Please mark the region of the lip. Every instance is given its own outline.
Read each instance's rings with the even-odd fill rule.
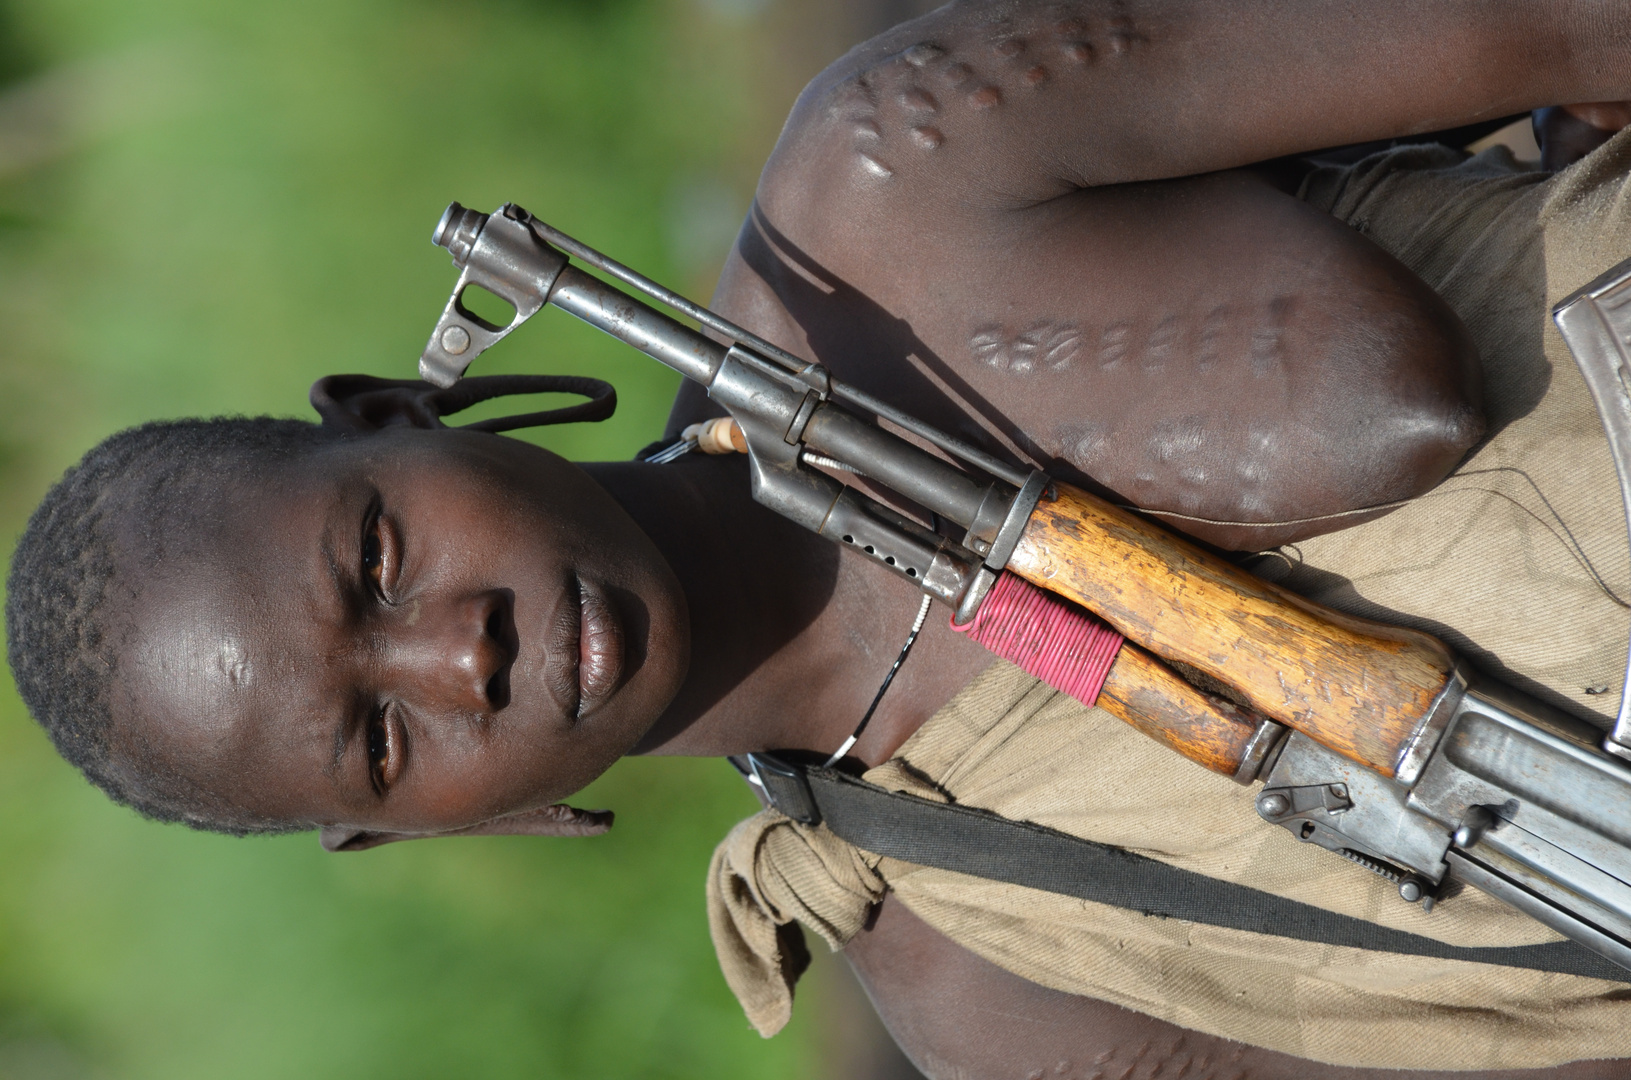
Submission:
[[[607,700],[618,688],[625,665],[625,633],[617,613],[602,591],[591,583],[578,580],[576,589],[578,629],[574,661],[577,695],[576,715],[581,718],[590,714]]]

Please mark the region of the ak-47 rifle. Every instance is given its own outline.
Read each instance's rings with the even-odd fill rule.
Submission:
[[[750,463],[753,498],[776,512],[877,562],[954,610],[954,625],[970,623],[1004,571],[1080,604],[1126,637],[1096,703],[1197,762],[1244,784],[1264,781],[1255,806],[1265,820],[1396,880],[1402,899],[1430,906],[1453,880],[1469,884],[1511,904],[1622,967],[1631,968],[1631,766],[1631,717],[1625,705],[1612,736],[1471,671],[1431,635],[1349,617],[1266,582],[1150,522],[1038,471],[1019,470],[853,387],[539,221],[512,203],[488,216],[453,203],[432,236],[462,273],[419,364],[423,378],[442,387],[456,382],[474,358],[549,303],[625,341],[701,385],[730,415]],[[1560,305],[1556,316],[1603,410],[1631,508],[1631,265],[1630,261]],[[812,457],[847,466],[966,531],[954,542],[809,465]],[[471,313],[461,300],[468,285],[479,285],[514,305],[515,318],[502,328]],[[710,329],[731,344],[721,344],[572,264],[574,258]],[[1168,663],[1205,673],[1250,707],[1202,691]],[[955,465],[869,419],[877,417],[945,452]]]

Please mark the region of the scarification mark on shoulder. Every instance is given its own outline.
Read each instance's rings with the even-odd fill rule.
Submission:
[[[1026,48],[1026,42],[1019,38],[1007,38],[997,41],[993,46],[993,52],[1000,57],[1011,58],[1020,55]]]
[[[1006,339],[1006,334],[1002,325],[993,325],[980,326],[970,338],[970,348],[975,359],[991,367],[1001,368]]]
[[[1118,368],[1130,349],[1131,325],[1124,320],[1108,324],[1101,333],[1099,343],[1099,365],[1102,371],[1112,371]]]
[[[894,175],[894,170],[875,157],[865,152],[857,152],[865,170],[872,175],[880,179],[891,179]]]
[[[1113,446],[1111,429],[1104,420],[1079,420],[1058,426],[1055,432],[1056,446],[1047,448],[1065,459],[1085,473],[1092,475],[1103,466],[1108,459]]]
[[[1057,372],[1067,370],[1074,362],[1081,349],[1082,335],[1077,323],[1066,321],[1039,320],[1016,334],[1000,323],[987,324],[977,328],[970,341],[971,351],[976,359],[994,369],[1016,375],[1027,375],[1044,371]]]
[[[974,109],[981,110],[993,108],[1001,104],[1002,96],[1000,89],[991,85],[985,85],[968,94],[967,99],[969,105]]]
[[[1023,76],[1025,82],[1033,87],[1041,84],[1047,80],[1048,76],[1048,72],[1045,66],[1039,64],[1028,69]]]
[[[1149,38],[1136,26],[1131,18],[1123,15],[1111,19],[1107,39],[1109,51],[1115,56],[1126,56],[1132,53],[1135,48],[1149,43]]]
[[[1252,329],[1250,348],[1250,366],[1252,375],[1259,379],[1280,375],[1284,369],[1283,340],[1286,326],[1296,305],[1293,297],[1281,296],[1271,301],[1264,316]]]
[[[967,63],[956,62],[947,66],[943,71],[943,75],[946,80],[954,85],[961,83],[973,75],[973,69]]]
[[[1207,418],[1199,415],[1186,415],[1162,419],[1155,424],[1145,445],[1146,453],[1151,461],[1169,467],[1177,479],[1193,487],[1188,491],[1179,493],[1180,504],[1187,510],[1198,498],[1199,490],[1211,480],[1210,463],[1214,456]]]
[[[1181,328],[1180,320],[1174,315],[1168,315],[1159,321],[1151,333],[1141,360],[1141,367],[1146,374],[1155,375],[1163,372],[1173,356]]]
[[[912,139],[919,147],[929,150],[938,149],[944,142],[944,135],[939,129],[929,126],[920,126],[912,129]]]
[[[913,67],[922,68],[944,55],[945,50],[935,44],[927,42],[921,42],[911,46],[901,54],[903,59]]]
[[[1203,319],[1198,335],[1198,345],[1196,353],[1196,370],[1200,372],[1210,371],[1218,362],[1222,354],[1224,337],[1227,332],[1231,318],[1229,307],[1220,305],[1212,309]]]
[[[919,87],[912,86],[902,91],[898,97],[900,104],[909,111],[928,112],[935,112],[938,108],[938,102],[929,92]]]
[[[829,119],[850,122],[869,119],[875,115],[877,106],[876,92],[864,72],[839,84],[829,92],[825,112]]]
[[[1095,50],[1091,44],[1082,40],[1066,42],[1061,50],[1066,58],[1078,64],[1086,65],[1093,62],[1095,55]]]

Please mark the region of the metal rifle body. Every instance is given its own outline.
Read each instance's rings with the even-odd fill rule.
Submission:
[[[800,361],[669,292],[664,301],[678,300],[738,343],[723,345],[577,268],[549,240],[589,253],[596,263],[657,290],[661,288],[551,229],[511,203],[489,217],[453,204],[434,236],[453,253],[463,273],[421,361],[421,376],[438,385],[451,385],[479,352],[499,340],[547,302],[632,345],[700,385],[738,421],[746,438],[755,501],[819,534],[854,548],[948,605],[976,604],[1005,562],[1047,479],[1042,473],[1025,474],[909,418],[907,423],[994,474],[989,480],[976,477],[846,409],[841,398],[860,403],[896,422],[904,416],[833,379],[822,365]],[[943,537],[801,461],[806,450],[846,463],[966,531],[960,543]],[[480,285],[514,305],[518,315],[509,327],[495,327],[469,312],[459,299],[468,283]]]
[[[475,357],[549,303],[625,341],[705,387],[742,429],[756,501],[890,569],[954,610],[958,625],[974,617],[997,575],[1006,570],[1082,604],[1128,638],[1099,704],[1195,760],[1244,782],[1265,781],[1256,803],[1261,817],[1395,881],[1403,898],[1430,907],[1460,882],[1485,890],[1624,967],[1631,968],[1631,767],[1602,749],[1595,729],[1505,687],[1470,675],[1436,638],[1332,612],[1265,582],[1135,515],[1036,471],[1018,470],[832,378],[825,367],[798,358],[551,228],[512,204],[486,216],[454,203],[432,237],[453,255],[461,275],[420,362],[424,379],[451,386]],[[842,463],[956,526],[962,536],[950,539],[806,463],[806,454]],[[724,345],[571,264],[574,256],[730,340]],[[502,328],[471,314],[460,298],[473,283],[515,306],[513,322]],[[1165,661],[1191,667],[1231,688],[1231,702],[1189,686]],[[876,416],[944,451],[954,464],[862,415]]]

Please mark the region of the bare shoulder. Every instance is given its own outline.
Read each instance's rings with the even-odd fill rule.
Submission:
[[[1326,530],[1317,524],[1277,525],[1411,498],[1445,477],[1482,433],[1481,369],[1466,329],[1452,310],[1408,270],[1356,232],[1243,172],[1081,190],[1023,209],[996,210],[913,200],[906,177],[830,177],[809,163],[810,199],[756,204],[725,270],[715,302],[728,314],[829,366],[835,374],[970,440],[1148,510],[1169,512],[1180,529],[1221,547],[1258,550]]]
[[[1411,1072],[1331,1067],[1184,1029],[1104,1002],[1051,990],[1020,978],[967,951],[922,922],[899,902],[886,898],[870,926],[844,950],[888,1029],[917,1066],[932,1080],[1055,1080],[1087,1080],[1091,1077],[1153,1078],[1179,1075],[1189,1080],[1461,1080],[1475,1080],[1475,1074]],[[1623,1075],[1625,1063],[1583,1062],[1554,1069],[1499,1072],[1500,1080],[1592,1080]]]
[[[715,303],[728,314],[936,425],[1129,504],[1165,514],[1173,526],[1220,547],[1259,550],[1352,522],[1330,516],[1410,498],[1441,481],[1483,433],[1480,367],[1465,326],[1422,281],[1363,236],[1243,170],[1109,185],[1103,179],[1139,175],[1139,163],[1182,134],[1155,121],[1130,85],[1149,80],[1194,25],[1172,14],[1184,5],[1081,3],[1056,6],[958,3],[861,46],[816,79],[801,97],[762,176],[757,199],[722,278]],[[1124,166],[1083,170],[1101,142]],[[1090,63],[1074,60],[1073,42],[1091,50]]]

